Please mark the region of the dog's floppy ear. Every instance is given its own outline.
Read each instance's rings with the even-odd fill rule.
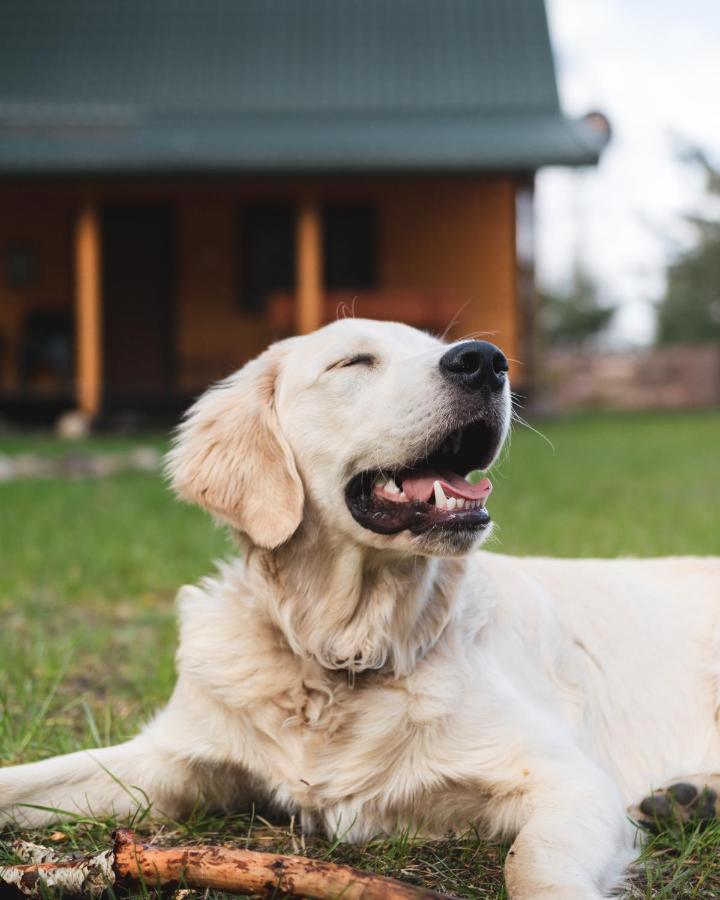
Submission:
[[[301,523],[304,498],[302,485],[290,447],[281,432],[274,405],[275,383],[279,366],[276,352],[272,348],[231,376],[212,387],[191,407],[177,432],[173,446],[167,457],[167,472],[178,495],[207,509],[217,518],[246,534],[253,543],[264,548],[275,548],[290,538]]]

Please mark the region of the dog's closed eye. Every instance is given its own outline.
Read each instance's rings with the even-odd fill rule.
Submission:
[[[357,365],[362,365],[370,367],[376,364],[377,358],[371,354],[365,353],[357,354],[351,357],[344,358],[337,361],[327,367],[326,371],[329,371],[333,369],[346,368]]]

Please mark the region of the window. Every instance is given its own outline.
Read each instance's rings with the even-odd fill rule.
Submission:
[[[240,306],[245,313],[260,316],[266,312],[269,299],[275,293],[295,294],[296,288],[296,236],[297,206],[293,203],[267,203],[244,206],[240,212],[238,253]],[[323,268],[324,288],[328,291],[355,291],[372,290],[377,285],[377,217],[375,208],[366,204],[333,204],[325,204],[322,209],[323,227]]]
[[[377,285],[377,217],[375,208],[369,205],[329,204],[323,208],[323,255],[325,288],[329,291],[338,290],[372,290]]]
[[[296,279],[295,248],[296,209],[294,205],[277,203],[248,206],[241,211],[239,226],[239,237],[240,297],[242,310],[254,315],[261,315],[265,312],[269,297],[276,292],[294,292]]]

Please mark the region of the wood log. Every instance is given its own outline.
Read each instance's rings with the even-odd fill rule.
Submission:
[[[14,846],[19,856],[36,861],[30,864],[0,867],[0,885],[12,886],[24,896],[39,900],[47,895],[47,890],[61,890],[67,895],[97,897],[107,888],[119,882],[142,882],[147,889],[174,887],[219,890],[234,894],[315,898],[322,900],[341,897],[345,900],[449,900],[446,895],[347,866],[315,859],[205,845],[164,848],[142,843],[128,828],[114,832],[114,849],[77,859],[62,862],[52,850],[45,857],[40,846],[20,842]]]
[[[440,898],[444,895],[350,867],[298,856],[289,856],[213,846],[158,848],[139,842],[133,833],[126,829],[115,832],[115,873],[117,877],[143,881],[147,886],[175,884],[198,889],[210,888],[243,895],[260,894],[324,899],[341,897],[345,900],[412,900]]]

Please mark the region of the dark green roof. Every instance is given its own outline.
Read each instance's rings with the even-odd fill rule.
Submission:
[[[548,163],[595,163],[605,139],[584,123],[563,118],[559,107],[543,0],[4,0],[0,25],[0,173],[223,171],[376,171],[531,170]]]

